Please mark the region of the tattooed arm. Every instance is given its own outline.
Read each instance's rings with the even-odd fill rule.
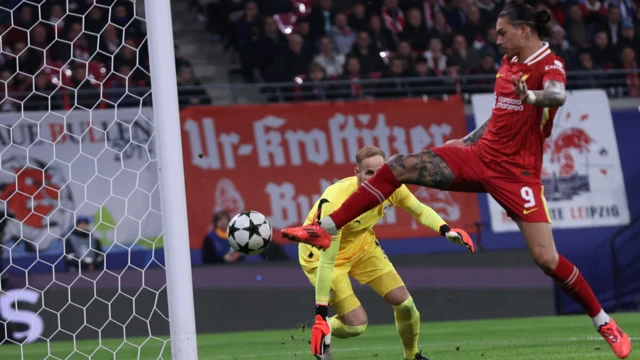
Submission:
[[[466,136],[462,139],[464,146],[470,146],[476,143],[482,136],[486,130],[488,126],[489,122],[491,118],[490,118],[486,121],[480,126]]]
[[[528,90],[526,84],[523,79],[522,74],[517,79],[513,78],[514,90],[515,92],[523,102],[535,105],[541,107],[559,107],[565,104],[566,98],[566,92],[564,84],[562,82],[554,80],[549,80],[544,83],[544,90],[536,91]]]

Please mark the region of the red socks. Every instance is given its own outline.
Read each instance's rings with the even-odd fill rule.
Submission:
[[[330,215],[338,230],[367,211],[377,206],[382,203],[389,197],[402,185],[396,178],[392,171],[386,163],[369,180],[365,182],[352,194],[347,199],[337,210]]]
[[[561,255],[559,255],[559,261],[556,268],[549,276],[554,279],[559,286],[575,301],[583,307],[592,318],[598,314],[602,309],[600,304],[589,285],[583,277],[575,265]]]

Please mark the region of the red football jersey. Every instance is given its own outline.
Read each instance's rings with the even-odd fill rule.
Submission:
[[[522,102],[515,94],[512,79],[522,73],[528,89],[533,90],[543,90],[544,83],[549,80],[555,80],[566,84],[566,77],[564,69],[564,60],[550,52],[549,44],[545,42],[542,48],[523,62],[519,62],[517,57],[510,59],[504,58],[496,76],[496,81],[494,89],[495,97],[491,119],[487,129],[476,145],[480,158],[493,169],[506,175],[521,175],[524,171],[535,177],[540,177],[543,155],[543,147],[545,139],[550,135],[557,108],[543,108]]]

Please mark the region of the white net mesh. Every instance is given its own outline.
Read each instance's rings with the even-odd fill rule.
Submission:
[[[0,356],[4,359],[55,359],[160,358],[167,355],[169,329],[162,253],[155,250],[162,247],[162,223],[152,119],[149,70],[144,21],[140,12],[141,2],[100,0],[32,1],[5,0],[0,3],[1,50],[0,58],[0,234],[2,241],[2,289],[0,297]]]

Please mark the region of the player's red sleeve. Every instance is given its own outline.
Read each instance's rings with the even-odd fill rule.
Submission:
[[[547,81],[553,80],[554,81],[559,81],[566,85],[567,81],[566,76],[564,62],[561,58],[556,57],[551,61],[545,63],[544,66],[543,85]]]

